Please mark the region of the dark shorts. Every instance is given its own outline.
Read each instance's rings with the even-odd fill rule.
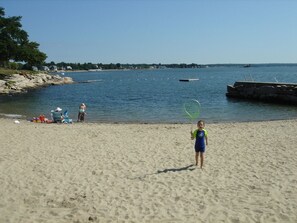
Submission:
[[[204,153],[205,151],[205,147],[196,147],[195,145],[195,152],[199,153],[198,152]]]

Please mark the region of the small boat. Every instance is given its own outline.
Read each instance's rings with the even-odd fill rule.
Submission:
[[[103,80],[99,79],[97,80],[91,80],[79,81],[76,83],[89,83],[96,82],[100,82]]]
[[[246,68],[251,67],[251,64],[246,64],[242,67]]]
[[[102,71],[102,69],[88,69],[89,72],[93,72]]]
[[[200,79],[196,78],[191,78],[189,79],[179,79],[179,81],[184,82],[197,81]]]

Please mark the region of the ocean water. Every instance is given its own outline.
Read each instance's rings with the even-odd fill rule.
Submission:
[[[255,65],[248,68],[244,68],[240,66],[222,66],[193,69],[170,69],[148,70],[105,71],[93,72],[77,72],[65,73],[66,76],[72,77],[75,81],[100,80],[95,82],[58,86],[52,86],[31,91],[27,94],[0,97],[0,116],[20,117],[28,119],[44,114],[46,117],[50,117],[50,111],[58,107],[68,111],[70,118],[77,119],[78,107],[83,101],[87,106],[86,121],[90,122],[167,123],[186,123],[191,122],[184,111],[183,104],[190,99],[196,99],[202,104],[199,118],[211,122],[255,121],[289,119],[297,117],[297,106],[279,105],[244,100],[230,99],[225,96],[229,84],[233,85],[235,81],[248,80],[271,82],[292,82],[297,83],[297,65]],[[198,78],[198,81],[182,82],[178,80],[188,78]]]

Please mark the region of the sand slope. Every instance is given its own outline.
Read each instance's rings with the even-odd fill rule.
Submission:
[[[0,118],[0,222],[51,222],[55,223],[84,222],[297,222],[297,120],[248,123],[206,124],[209,135],[209,145],[206,152],[205,170],[194,167],[194,157],[193,142],[190,138],[190,125],[172,124],[77,124],[67,125],[30,123],[23,121],[19,124],[14,124],[13,120]]]

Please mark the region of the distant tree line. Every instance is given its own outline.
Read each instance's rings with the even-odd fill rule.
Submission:
[[[160,64],[162,63],[154,64],[156,63],[150,64],[130,64],[112,63],[108,64],[96,63],[70,63],[62,62],[56,63],[53,61],[49,63],[44,63],[44,66],[46,66],[50,68],[55,67],[60,70],[61,69],[67,69],[67,67],[71,67],[72,70],[94,70],[98,69],[107,70],[114,69],[112,70],[131,69],[154,69],[173,68],[201,68],[206,66],[193,63],[189,64],[181,63],[183,64]]]

